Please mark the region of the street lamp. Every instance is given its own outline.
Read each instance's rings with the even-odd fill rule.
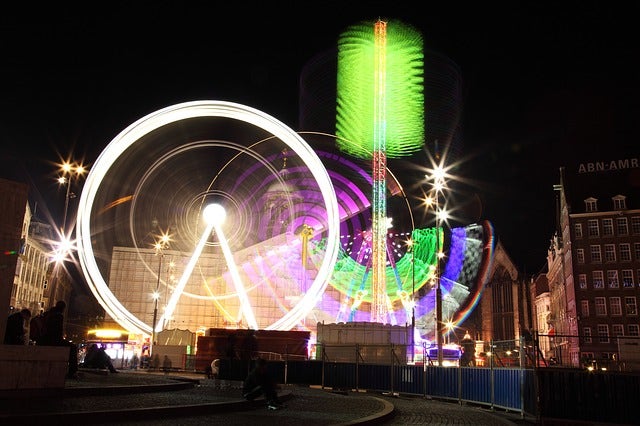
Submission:
[[[436,261],[434,273],[435,295],[436,314],[435,329],[438,359],[438,365],[441,366],[443,361],[442,347],[443,345],[442,312],[441,266],[441,261],[444,256],[443,248],[440,239],[442,225],[448,219],[448,214],[443,206],[440,202],[441,195],[446,187],[446,183],[445,178],[446,174],[445,170],[440,164],[434,167],[432,175],[426,175],[425,177],[432,182],[432,186],[430,194],[426,200],[427,206],[432,206],[435,215],[436,233]]]
[[[451,343],[451,335],[454,331],[455,325],[451,319],[449,319],[448,321],[447,319],[445,326],[446,326],[447,334],[447,343]]]
[[[415,251],[414,242],[412,238],[407,241],[407,244],[412,254],[411,262],[412,270],[412,282],[411,305],[412,310],[411,315],[411,360],[413,363],[415,356]]]
[[[167,248],[169,245],[170,238],[169,234],[163,234],[157,242],[153,245],[156,251],[156,255],[160,257],[159,258],[157,278],[156,288],[153,294],[154,303],[154,307],[152,325],[152,332],[150,345],[149,350],[150,355],[153,356],[153,347],[155,344],[157,321],[158,305],[158,301],[160,296],[159,291],[163,256],[164,256],[163,250]]]
[[[61,174],[58,178],[58,182],[62,185],[66,185],[65,203],[61,231],[62,238],[67,238],[66,231],[66,224],[70,198],[72,194],[70,189],[71,187],[71,182],[74,177],[78,178],[83,175],[86,171],[85,167],[81,164],[74,164],[66,162],[60,165]]]
[[[67,232],[67,219],[69,207],[69,200],[73,194],[71,191],[71,184],[74,177],[79,178],[86,172],[86,168],[81,164],[65,162],[60,165],[60,175],[57,180],[60,185],[65,185],[65,200],[63,217],[60,229],[59,241],[53,255],[53,266],[51,280],[48,292],[50,304],[62,298],[58,294],[58,275],[62,264],[66,261],[73,250],[73,246],[70,236],[71,232]]]

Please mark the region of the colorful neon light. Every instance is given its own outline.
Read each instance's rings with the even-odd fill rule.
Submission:
[[[371,309],[371,322],[388,323],[390,301],[387,294],[386,262],[387,258],[387,212],[386,169],[387,157],[407,155],[420,149],[424,143],[423,58],[421,34],[410,27],[395,22],[391,25],[379,19],[373,26],[373,33],[370,24],[364,23],[351,27],[340,36],[338,46],[337,147],[343,151],[358,157],[372,159],[372,212],[371,251],[366,269],[367,274],[372,270]],[[358,292],[357,297],[361,300],[368,295]]]

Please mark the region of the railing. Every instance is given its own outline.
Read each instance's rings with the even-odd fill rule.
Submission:
[[[277,381],[284,384],[312,385],[341,390],[362,390],[395,394],[407,394],[462,403],[482,405],[492,409],[501,409],[542,419],[591,421],[636,424],[640,414],[640,374],[608,371],[596,371],[558,366],[534,367],[524,350],[519,353],[517,366],[503,366],[504,362],[497,362],[498,357],[489,356],[487,365],[475,367],[441,367],[434,365],[414,365],[407,361],[404,345],[328,345],[319,349],[320,359],[287,359],[270,361],[267,366]],[[220,380],[243,380],[251,367],[252,360],[220,359]],[[498,352],[504,347],[501,342],[492,342],[486,347]]]

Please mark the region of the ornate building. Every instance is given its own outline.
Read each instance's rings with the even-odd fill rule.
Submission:
[[[605,364],[618,358],[618,337],[640,338],[640,323],[638,313],[638,300],[640,294],[640,171],[637,158],[579,164],[571,170],[560,168],[560,184],[554,186],[558,199],[558,230],[549,249],[547,274],[550,296],[550,311],[548,317],[550,346],[560,364],[578,366],[595,360]]]

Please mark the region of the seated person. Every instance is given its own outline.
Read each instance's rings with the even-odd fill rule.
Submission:
[[[252,401],[263,394],[267,401],[267,408],[271,410],[276,410],[283,407],[277,396],[277,390],[278,386],[270,375],[267,369],[267,363],[265,359],[261,358],[257,358],[255,361],[255,365],[246,378],[243,383],[242,390],[242,394],[245,399],[251,401]]]
[[[110,357],[106,352],[104,348],[99,345],[94,343],[87,350],[83,363],[83,367],[88,368],[107,369],[113,373],[118,373],[114,366]]]

